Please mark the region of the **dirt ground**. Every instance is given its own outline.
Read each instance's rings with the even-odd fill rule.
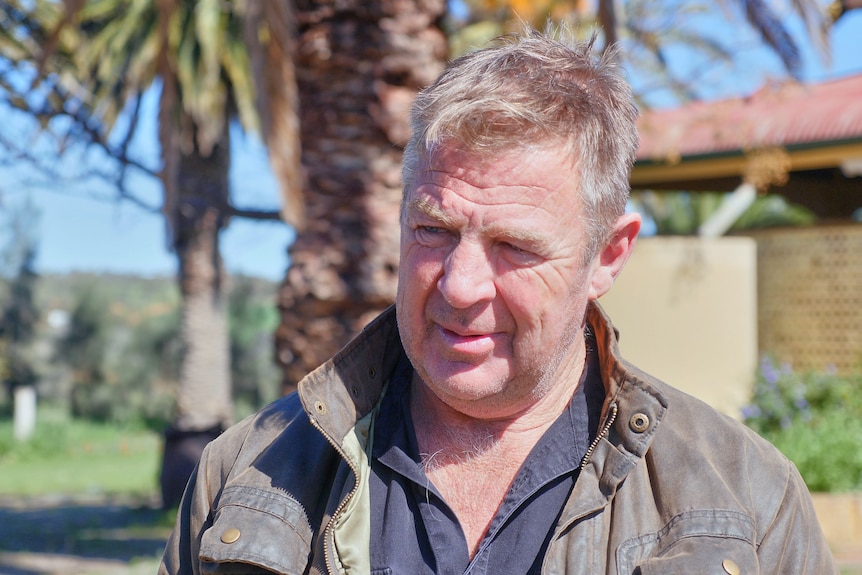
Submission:
[[[19,498],[0,495],[0,575],[132,575],[155,574],[172,520],[154,501],[144,499],[114,498],[100,496]]]

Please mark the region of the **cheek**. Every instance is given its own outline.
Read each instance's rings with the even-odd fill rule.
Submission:
[[[560,325],[569,321],[585,303],[582,286],[565,282],[563,276],[559,274],[544,276],[537,274],[508,274],[498,280],[498,288],[508,312],[512,317],[522,336],[536,336],[538,332],[545,333],[559,329]]]
[[[414,243],[407,245],[403,245],[399,266],[398,303],[417,299],[434,287],[441,272],[442,266],[438,258],[434,258],[428,249]]]
[[[525,317],[545,315],[548,308],[561,303],[565,296],[570,290],[559,274],[542,273],[529,269],[509,270],[499,275],[496,281],[498,292],[506,302],[507,307],[511,310],[512,314]]]

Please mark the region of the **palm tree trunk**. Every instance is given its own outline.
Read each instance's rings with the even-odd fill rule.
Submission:
[[[181,336],[184,348],[173,425],[166,431],[161,478],[162,502],[165,507],[171,507],[179,502],[186,483],[206,444],[224,430],[232,421],[231,373],[229,340],[227,279],[219,249],[219,234],[226,224],[225,209],[228,197],[229,140],[227,133],[208,156],[195,147],[189,154],[181,154],[177,168],[177,200],[171,213],[174,248],[179,262],[178,279],[182,296],[181,311]]]
[[[285,370],[284,391],[289,393],[301,377],[332,355],[368,321],[394,301],[398,260],[398,215],[401,193],[400,164],[402,149],[409,135],[407,110],[417,90],[432,82],[441,71],[448,49],[439,21],[446,8],[444,0],[411,0],[400,2],[349,0],[337,4],[323,0],[297,0],[295,13],[299,24],[296,62],[301,112],[302,163],[306,171],[306,226],[289,250],[291,264],[279,294],[281,324],[276,334],[277,358]]]
[[[225,274],[218,248],[217,210],[209,208],[200,221],[201,228],[180,256],[180,279],[182,296],[181,337],[185,346],[177,398],[175,426],[183,430],[202,430],[227,427],[232,419],[232,410],[227,305],[227,295],[224,289]]]

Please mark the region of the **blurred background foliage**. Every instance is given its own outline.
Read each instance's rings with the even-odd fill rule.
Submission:
[[[0,212],[0,380],[9,398],[15,387],[34,385],[38,379],[32,355],[32,348],[37,329],[39,312],[35,297],[35,290],[38,279],[34,266],[38,240],[37,234],[39,217],[38,210],[28,201],[15,208]]]
[[[692,193],[683,191],[671,192],[635,191],[632,195],[632,204],[653,224],[656,235],[697,235],[699,226],[718,210],[726,198],[726,194],[715,192],[702,192]],[[806,208],[787,201],[783,196],[776,194],[759,195],[730,228],[729,233],[772,227],[804,226],[814,224],[818,218]]]
[[[182,352],[180,329],[180,292],[173,277],[157,278],[91,273],[38,275],[34,269],[39,230],[39,212],[27,201],[17,207],[0,212],[0,382],[0,416],[12,416],[14,390],[22,386],[37,385],[40,402],[68,412],[73,418],[158,430],[165,428],[172,415]],[[274,282],[242,275],[231,278],[229,288],[230,347],[237,413],[243,415],[278,397],[280,376],[272,359],[272,336],[279,319],[274,303],[277,286]]]
[[[796,465],[810,490],[822,492],[842,492],[862,490],[862,393],[862,371],[854,374],[820,373],[798,373],[788,363],[778,364],[770,356],[763,356],[756,379],[751,403],[743,409],[743,419],[746,424],[774,444]]]
[[[66,403],[72,415],[94,421],[122,423],[136,422],[155,430],[164,429],[173,413],[174,394],[179,376],[181,353],[179,293],[172,278],[141,278],[122,276],[97,276],[82,274],[69,276],[45,276],[40,283],[40,297],[54,322],[43,322],[44,346],[53,350],[44,378],[52,383],[42,386],[42,400],[52,403]],[[238,418],[276,398],[279,391],[279,375],[272,358],[272,333],[279,319],[273,303],[276,287],[274,282],[238,275],[232,279],[229,294],[230,335],[234,392]]]
[[[152,278],[116,275],[86,274],[55,275],[48,274],[31,283],[34,306],[40,313],[34,315],[32,339],[14,357],[7,352],[11,344],[4,339],[3,359],[6,372],[6,392],[0,399],[0,414],[11,415],[11,390],[16,386],[39,381],[40,402],[67,410],[74,417],[92,421],[161,430],[170,419],[179,372],[181,345],[179,334],[179,295],[174,278]],[[276,287],[274,282],[238,275],[232,279],[229,291],[230,305],[232,372],[238,416],[245,414],[276,398],[279,391],[279,375],[272,359],[272,333],[279,319],[273,304]],[[0,281],[3,291],[0,303],[5,319],[17,305],[11,293],[17,277],[3,276]],[[16,372],[27,372],[27,376],[13,376],[11,367],[17,361],[25,367],[15,367]],[[27,361],[11,359],[18,356],[26,357]]]

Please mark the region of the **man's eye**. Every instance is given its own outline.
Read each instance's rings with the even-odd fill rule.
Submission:
[[[534,252],[527,248],[506,242],[502,244],[510,259],[514,262],[531,265],[535,264],[541,260],[541,257]]]
[[[436,244],[442,242],[446,236],[447,232],[446,228],[435,226],[429,226],[421,225],[416,227],[415,234],[418,241],[428,244]]]
[[[416,229],[416,233],[421,237],[430,239],[436,236],[440,236],[446,233],[446,229],[441,227],[433,226],[418,226]]]
[[[528,249],[512,243],[506,242],[502,242],[503,247],[510,252],[517,255],[521,255],[525,256],[529,255],[533,255],[533,252]]]

